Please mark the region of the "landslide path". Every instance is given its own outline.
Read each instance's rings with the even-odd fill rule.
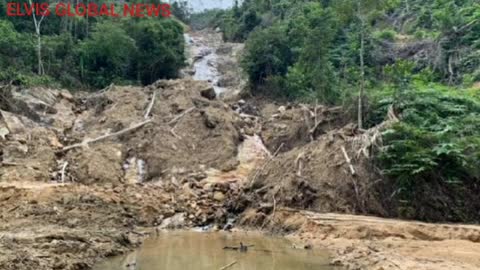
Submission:
[[[368,217],[357,214],[384,216],[388,215],[382,195],[375,187],[378,179],[369,166],[368,151],[379,131],[398,119],[393,113],[383,125],[364,132],[357,131],[340,108],[297,104],[277,104],[263,100],[241,100],[236,97],[243,87],[244,81],[239,72],[237,57],[241,52],[242,44],[221,43],[220,34],[209,31],[187,34],[190,51],[190,68],[186,69],[182,79],[158,82],[146,87],[110,86],[97,93],[69,92],[65,90],[40,88],[22,89],[10,85],[0,86],[0,269],[90,269],[99,259],[124,253],[139,245],[153,230],[210,226],[219,229],[229,229],[234,225],[287,235],[297,242],[296,247],[308,245],[328,247],[332,252],[332,263],[352,269],[480,269],[480,226],[431,224]]]

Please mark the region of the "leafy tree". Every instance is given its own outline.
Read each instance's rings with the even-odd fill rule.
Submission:
[[[317,4],[313,4],[305,7],[304,14],[308,28],[304,34],[306,37],[297,62],[293,70],[293,74],[290,74],[289,78],[294,80],[295,74],[302,74],[308,82],[305,86],[304,93],[309,93],[310,97],[318,99],[322,102],[331,104],[336,102],[337,94],[333,86],[336,81],[334,72],[330,57],[334,39],[337,33],[336,24],[332,10],[323,8]]]
[[[5,35],[1,38],[5,43],[0,50],[0,81],[13,81],[19,84],[40,84],[56,82],[71,88],[95,88],[110,84],[112,80],[133,83],[141,82],[148,83],[160,78],[175,77],[184,60],[183,29],[175,19],[153,18],[118,18],[98,17],[38,16],[8,17],[4,11],[0,16],[0,27]],[[155,26],[144,26],[137,28],[141,32],[146,28],[159,27],[158,31],[151,31],[152,36],[149,41],[145,36],[135,34],[131,29],[149,20],[155,21]],[[20,0],[21,5],[39,1],[33,0]],[[151,44],[139,50],[136,43]],[[0,9],[6,10],[6,2],[0,2]],[[146,2],[160,4],[159,0],[150,0]]]
[[[191,12],[187,1],[174,1],[171,6],[171,10],[173,15],[174,16],[183,22],[187,23],[191,22],[190,21]]]
[[[106,21],[96,25],[91,34],[91,38],[84,41],[80,47],[80,53],[81,61],[85,66],[80,68],[84,69],[83,76],[88,83],[96,87],[103,87],[109,84],[113,81],[120,80],[127,75],[131,60],[130,55],[137,55],[137,48],[135,42],[119,24],[110,21]]]
[[[282,25],[276,25],[267,29],[260,30],[253,32],[245,46],[245,55],[242,61],[242,65],[248,76],[251,83],[254,84],[263,84],[268,77],[279,75],[282,76],[286,74],[290,65],[292,64],[292,54],[288,44],[288,38],[285,34],[285,27]]]
[[[465,208],[466,201],[464,195],[473,193],[465,189],[478,189],[478,182],[480,178],[480,124],[478,120],[480,116],[480,103],[469,98],[459,97],[454,94],[441,92],[435,89],[415,90],[411,89],[404,93],[402,103],[398,103],[396,109],[402,116],[403,121],[384,133],[384,147],[378,158],[385,174],[392,180],[391,187],[394,197],[394,201],[398,204],[399,210],[406,207],[415,209],[412,217],[424,219],[434,219],[428,212],[434,207],[442,207],[449,204],[449,209],[443,209],[449,216],[450,220],[472,220],[476,218],[469,213],[469,207]],[[439,202],[425,202],[432,196],[426,194],[429,190],[448,194],[437,194]],[[388,98],[380,104],[388,104]]]
[[[164,20],[146,19],[133,26],[130,30],[130,34],[135,40],[138,51],[138,55],[135,61],[137,65],[138,74],[140,81],[144,84],[148,84],[162,78],[173,78],[177,76],[177,71],[185,65],[185,57],[183,53],[184,49],[184,39],[182,26],[173,20]]]

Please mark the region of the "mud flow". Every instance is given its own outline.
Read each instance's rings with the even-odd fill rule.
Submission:
[[[95,266],[93,270],[112,270],[129,269],[156,270],[162,269],[177,270],[191,269],[202,270],[221,269],[231,264],[231,269],[244,270],[262,270],[266,269],[277,270],[330,270],[334,269],[329,263],[329,259],[325,250],[309,250],[292,248],[292,244],[287,239],[268,237],[260,234],[239,232],[240,233],[217,233],[181,232],[164,232],[153,238],[146,240],[140,249],[127,255],[110,259]],[[241,251],[233,249],[241,244],[249,247]]]

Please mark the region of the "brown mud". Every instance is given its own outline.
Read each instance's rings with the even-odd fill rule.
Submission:
[[[324,214],[285,208],[275,210],[274,217],[264,224],[264,230],[285,234],[300,246],[311,245],[331,250],[334,258],[332,264],[342,266],[346,269],[407,270],[426,269],[430,270],[447,269],[479,269],[480,263],[480,227],[468,225],[435,224],[387,219],[365,216],[328,213]],[[264,214],[252,209],[246,211],[239,223],[245,226],[257,226],[258,222]]]
[[[219,73],[214,73],[216,85],[223,88],[221,93],[208,82],[194,80],[186,70],[184,79],[157,82],[147,87],[110,86],[100,92],[72,94],[64,90],[38,88],[20,89],[8,85],[0,87],[0,269],[88,269],[103,258],[123,253],[138,246],[144,238],[158,230],[213,225],[217,229],[228,229],[235,225],[241,228],[252,228],[288,235],[303,245],[323,246],[332,251],[334,264],[350,269],[480,269],[480,226],[430,224],[366,217],[357,214],[388,216],[383,195],[374,186],[381,181],[369,159],[371,149],[383,128],[397,119],[393,113],[384,124],[366,131],[357,130],[339,108],[330,108],[318,105],[284,104],[236,98],[243,79],[233,76],[238,67],[234,65],[241,45],[217,43],[218,33],[193,34],[198,51],[192,57],[192,65],[204,58],[203,47],[216,52],[210,63]],[[320,214],[334,212],[343,214]]]

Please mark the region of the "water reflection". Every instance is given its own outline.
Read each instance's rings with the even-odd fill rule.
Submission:
[[[267,237],[259,234],[243,233],[209,233],[187,232],[167,232],[146,241],[140,249],[126,256],[114,258],[97,265],[93,270],[113,270],[126,269],[149,270],[207,270],[219,269],[232,263],[237,262],[228,268],[232,270],[327,270],[335,269],[328,265],[328,256],[324,250],[307,250],[293,249],[291,244],[286,239]],[[239,246],[240,242],[249,245],[255,245],[244,252],[222,249],[226,246]]]

